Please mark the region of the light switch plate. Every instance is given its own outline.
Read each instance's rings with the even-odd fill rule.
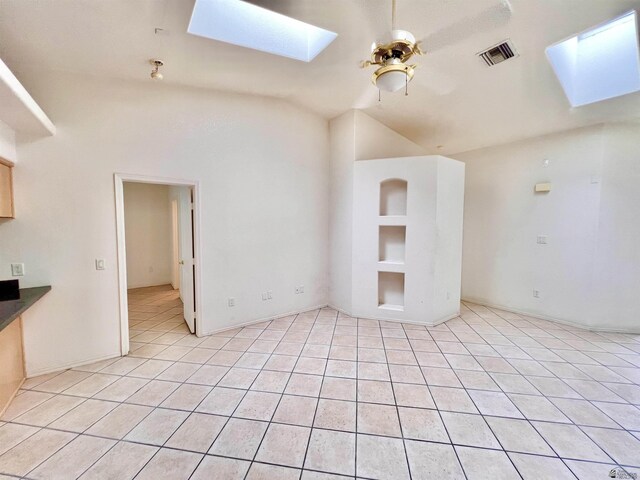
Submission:
[[[96,270],[105,270],[106,267],[104,259],[96,259],[95,262],[95,266]]]

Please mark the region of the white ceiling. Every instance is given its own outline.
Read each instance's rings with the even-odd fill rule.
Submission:
[[[360,109],[425,147],[430,152],[451,153],[596,123],[640,117],[640,92],[572,110],[544,55],[545,46],[634,8],[640,9],[640,0],[511,0],[512,15],[506,18],[498,0],[398,0],[398,26],[425,40],[423,47],[428,53],[415,61],[420,65],[406,97],[401,93],[383,95],[382,103],[377,102],[377,90],[369,83],[372,69],[360,70],[359,61],[366,59],[372,42],[390,29],[390,0],[251,0],[275,10],[338,33],[339,37],[310,64],[196,37],[185,33],[194,0],[0,0],[0,57],[18,74],[43,69],[55,69],[151,82],[148,59],[158,57],[166,62],[163,72],[167,83],[279,97],[332,118],[351,108]],[[507,38],[511,38],[521,56],[488,69],[474,54]],[[161,35],[154,32],[156,26],[165,29]]]

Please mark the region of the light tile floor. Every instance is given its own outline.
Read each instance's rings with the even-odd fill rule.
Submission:
[[[131,291],[131,355],[28,380],[0,421],[0,472],[11,477],[59,479],[281,479],[326,480],[342,478],[385,479],[606,479],[614,468],[640,475],[640,336],[591,332],[471,304],[462,305],[460,317],[433,328],[347,317],[330,309],[317,310],[203,338],[189,334],[182,319],[180,301],[170,288]]]

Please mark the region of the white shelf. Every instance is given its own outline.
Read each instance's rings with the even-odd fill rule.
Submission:
[[[404,306],[399,305],[387,304],[380,304],[377,308],[384,310],[396,311],[400,311],[400,312],[404,311]]]
[[[407,221],[407,217],[404,215],[390,215],[386,216],[379,216],[379,224],[382,226],[406,226]]]
[[[382,261],[378,263],[378,272],[405,273],[405,269],[406,265],[402,262],[394,262]]]
[[[56,129],[52,122],[6,65],[0,59],[0,120],[7,125],[17,133],[38,136],[50,136],[55,134]]]

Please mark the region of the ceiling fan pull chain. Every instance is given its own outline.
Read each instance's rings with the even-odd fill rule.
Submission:
[[[379,92],[379,96],[378,101],[381,102],[381,90],[379,89],[378,88]]]
[[[408,96],[408,75],[405,74],[405,96]]]

